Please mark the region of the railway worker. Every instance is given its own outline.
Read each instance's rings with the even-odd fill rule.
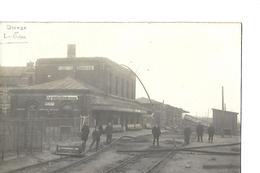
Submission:
[[[187,126],[186,128],[185,126],[184,133],[184,137],[185,143],[187,146],[190,142],[190,138],[192,131],[191,133],[191,128]]]
[[[160,128],[157,124],[156,126],[154,126],[152,130],[153,138],[153,147],[155,144],[155,139],[157,142],[157,146],[159,146],[159,137],[161,133]]]
[[[83,152],[85,150],[86,146],[86,141],[88,140],[89,132],[89,127],[86,122],[85,122],[81,130],[81,136],[82,142],[82,146]]]
[[[203,142],[203,138],[204,128],[202,124],[200,122],[197,126],[196,130],[198,139],[198,142]]]
[[[108,124],[105,129],[106,137],[106,143],[109,144],[113,141],[112,140],[113,126],[110,124],[112,123],[108,123]]]
[[[209,143],[213,143],[213,137],[215,133],[215,129],[212,124],[208,127],[208,134],[209,136],[208,141]]]
[[[99,129],[98,127],[97,129],[97,125],[92,133],[92,142],[89,148],[90,150],[95,143],[96,143],[96,152],[98,150],[100,139],[101,133]]]
[[[101,125],[99,126],[99,130],[102,136],[103,132],[104,134],[103,126]]]

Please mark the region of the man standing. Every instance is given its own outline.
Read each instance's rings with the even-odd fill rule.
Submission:
[[[191,131],[190,127],[185,127],[184,132],[184,137],[185,143],[187,146],[190,142],[190,137],[192,132]]]
[[[96,126],[94,130],[92,133],[92,142],[89,148],[90,150],[94,144],[95,142],[96,144],[96,152],[98,149],[100,140],[101,132],[100,131]]]
[[[213,137],[215,133],[215,129],[212,124],[208,127],[208,132],[209,138],[208,139],[209,143],[213,143]]]
[[[196,129],[198,138],[198,142],[203,142],[203,138],[204,128],[202,124],[200,123],[198,124]]]
[[[111,124],[112,123],[108,123],[108,125],[107,125],[105,130],[106,136],[106,143],[109,144],[112,142],[112,138],[113,128]]]
[[[155,139],[157,142],[157,146],[159,146],[159,137],[161,133],[160,128],[157,124],[156,126],[154,126],[152,130],[153,138],[153,147],[155,144]]]
[[[81,130],[81,134],[82,144],[82,150],[85,151],[86,146],[86,142],[88,139],[89,132],[89,128],[86,122],[85,122]]]

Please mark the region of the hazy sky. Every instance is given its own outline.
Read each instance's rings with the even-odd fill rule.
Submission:
[[[90,57],[97,56],[106,57],[118,63],[127,65],[133,69],[139,76],[148,90],[151,98],[187,110],[193,115],[202,116],[207,116],[210,109],[210,116],[212,115],[211,108],[217,108],[221,109],[221,86],[223,85],[225,89],[225,101],[227,110],[231,111],[240,112],[240,99],[241,27],[239,23],[13,23],[9,25],[3,22],[0,26],[0,64],[3,66],[23,66],[29,61],[34,61],[38,58],[66,57],[67,44],[76,44],[76,55],[82,57]],[[137,97],[147,97],[140,84],[137,81]],[[9,26],[20,26],[27,27],[23,30],[10,29]],[[18,31],[21,37],[25,36],[27,38],[14,38],[13,34]],[[18,41],[23,43],[13,43]]]

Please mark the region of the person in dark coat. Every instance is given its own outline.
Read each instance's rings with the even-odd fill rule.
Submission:
[[[103,126],[101,125],[99,126],[99,130],[102,136],[103,132],[104,134]]]
[[[190,138],[192,131],[191,133],[191,128],[189,127],[185,127],[184,132],[184,137],[185,143],[187,146],[190,142]]]
[[[82,126],[81,132],[82,146],[83,152],[85,150],[86,146],[86,141],[88,140],[89,132],[89,127],[86,122],[85,124],[84,122],[83,128]]]
[[[208,128],[208,134],[209,136],[208,141],[211,143],[213,143],[213,137],[215,133],[215,127],[214,129],[213,125],[210,125]]]
[[[202,124],[200,122],[197,126],[196,130],[197,132],[198,142],[203,142],[203,138],[204,128]]]
[[[96,144],[96,152],[98,149],[100,140],[101,132],[100,131],[96,126],[94,130],[92,133],[92,142],[89,148],[90,150],[94,144],[95,142]]]
[[[156,126],[154,126],[152,130],[153,138],[153,145],[155,145],[155,139],[157,142],[157,146],[159,146],[159,137],[161,133],[160,128],[157,124]]]
[[[106,143],[109,144],[112,142],[113,125],[112,127],[111,123],[108,123],[108,125],[107,125],[105,130],[106,136]]]

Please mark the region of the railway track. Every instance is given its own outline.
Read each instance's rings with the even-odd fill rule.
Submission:
[[[84,158],[73,157],[67,156],[58,158],[31,165],[8,171],[6,173],[52,173],[64,172],[67,169],[74,167],[83,163],[87,163],[94,159],[100,154],[108,150],[115,144],[122,139],[132,138],[134,137],[127,136],[123,136],[113,141],[112,142],[110,145],[108,145],[94,153],[83,157]]]
[[[127,172],[127,168],[129,171],[129,167],[135,169],[134,166],[136,164],[146,157],[150,157],[155,154],[155,158],[159,158],[151,164],[146,165],[146,167],[141,170],[136,171],[138,172],[147,173],[160,172],[160,168],[164,165],[178,153],[182,151],[186,151],[201,152],[209,154],[230,155],[237,155],[240,153],[229,152],[231,153],[223,152],[208,151],[196,150],[193,149],[213,148],[216,147],[221,147],[237,145],[240,143],[232,143],[230,144],[217,145],[207,146],[187,147],[178,147],[174,149],[166,150],[161,149],[155,150],[146,150],[142,152],[137,152],[140,154],[137,154],[120,162],[116,165],[114,165],[110,167],[106,167],[102,172],[103,173],[118,173]],[[162,154],[156,156],[156,152],[158,154]]]

